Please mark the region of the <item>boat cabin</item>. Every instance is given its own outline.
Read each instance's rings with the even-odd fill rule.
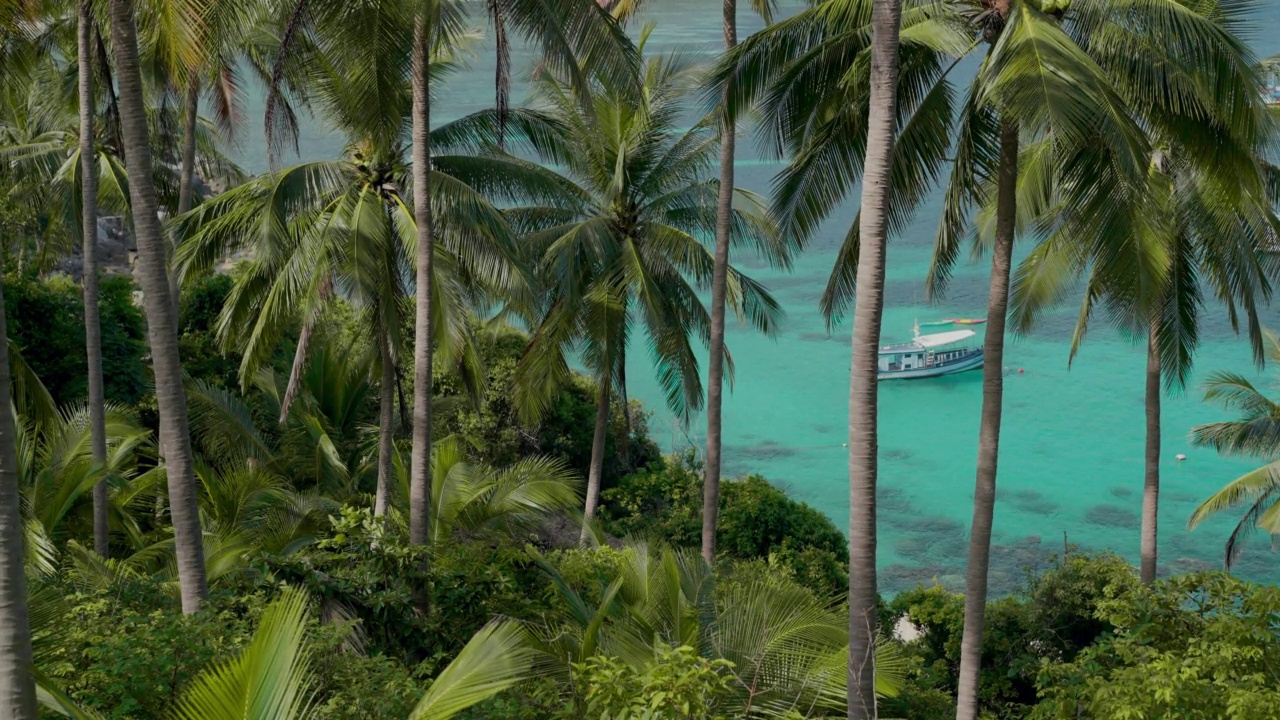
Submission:
[[[918,330],[912,342],[882,346],[879,351],[879,379],[923,377],[931,377],[981,367],[982,361],[982,348],[968,347],[965,342],[976,335],[973,331],[963,330],[925,335],[919,335]]]

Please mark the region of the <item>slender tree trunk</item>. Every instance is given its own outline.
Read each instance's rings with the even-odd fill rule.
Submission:
[[[1145,398],[1146,422],[1145,473],[1141,524],[1140,577],[1143,583],[1150,584],[1155,581],[1157,569],[1158,502],[1160,479],[1161,427],[1161,366],[1156,329],[1154,323],[1149,331],[1147,361]]]
[[[394,434],[395,370],[389,337],[385,329],[380,329],[379,336],[380,356],[381,360],[380,397],[379,441],[377,463],[377,483],[375,503],[375,516],[385,516],[389,506],[392,479],[394,471],[393,457],[394,445]]]
[[[305,368],[307,355],[314,324],[309,319],[302,326],[297,344],[285,393],[280,404],[279,424],[284,424],[287,419],[292,405],[296,398],[301,386],[301,376]]]
[[[178,214],[183,214],[189,211],[193,205],[197,127],[200,92],[200,80],[193,77],[188,85],[184,109],[183,142],[179,183]]]
[[[510,85],[510,46],[505,21],[499,0],[489,0],[489,10],[494,28],[496,61],[495,68],[495,106],[497,118],[497,144],[500,150],[505,150],[505,143],[509,109]]]
[[[426,18],[420,15],[416,25],[413,64],[413,149],[414,209],[417,228],[413,430],[410,494],[410,541],[416,544],[427,544],[431,496],[433,322],[432,313],[434,233],[431,203],[431,171],[429,73],[430,44]]]
[[[704,486],[702,536],[702,557],[709,564],[714,562],[718,524],[718,505],[721,470],[725,311],[733,189],[734,185],[735,128],[726,116],[721,129],[720,183],[717,211],[716,240],[712,284],[708,382],[707,387],[707,431]],[[726,52],[737,45],[736,0],[723,0],[723,27]],[[726,111],[729,91],[726,87],[723,103]]]
[[[611,379],[608,370],[602,372],[598,380],[598,393],[595,423],[582,530],[579,542],[585,545],[590,533],[590,525],[595,516],[598,505],[601,488],[601,482],[609,417],[610,393]]]
[[[177,214],[181,215],[189,211],[193,205],[193,190],[195,170],[196,140],[200,91],[200,83],[198,78],[193,77],[188,85],[184,107],[183,142],[179,182],[179,192]],[[177,267],[176,250],[180,239],[174,236],[170,250],[170,258],[168,281],[174,308],[174,316],[176,320],[180,319],[180,302],[181,298]]]
[[[965,613],[958,687],[957,720],[976,720],[978,713],[978,697],[991,539],[995,499],[1003,397],[1003,353],[1013,245],[1016,231],[1016,201],[1019,144],[1018,125],[1006,119],[1001,125],[1001,150],[998,182],[996,238],[992,259],[984,353],[983,394],[973,516],[969,549],[965,599]]]
[[[134,232],[138,249],[138,274],[144,296],[159,415],[159,438],[165,453],[170,503],[183,612],[196,613],[208,596],[208,590],[186,402],[173,302],[169,289],[165,237],[158,217],[156,196],[151,174],[152,161],[142,86],[132,0],[111,0],[112,28],[124,145],[127,157]]]
[[[93,77],[92,14],[89,0],[79,0],[78,51],[81,171],[82,175],[83,290],[85,317],[88,399],[91,435],[91,449],[94,465],[100,468],[106,467],[107,455],[98,282],[97,245],[97,174],[95,144]],[[104,476],[92,489],[94,549],[104,559],[109,555],[109,488]]]
[[[16,720],[36,720],[37,714],[24,562],[24,531],[20,511],[19,480],[17,469],[16,432],[12,411],[10,369],[7,342],[0,342],[0,718]],[[0,283],[0,340],[7,339],[2,282]]]
[[[860,225],[860,260],[857,272],[850,377],[849,414],[849,650],[847,711],[849,720],[866,720],[877,718],[875,687],[875,638],[877,633],[876,512],[877,463],[878,351],[883,308],[888,206],[896,128],[900,0],[874,0],[872,22],[870,106]]]

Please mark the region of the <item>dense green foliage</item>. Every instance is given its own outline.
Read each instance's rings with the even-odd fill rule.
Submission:
[[[61,275],[43,281],[28,274],[8,273],[5,278],[5,306],[10,338],[21,348],[23,356],[56,399],[63,404],[83,403],[87,393],[83,299],[79,285]],[[133,297],[134,285],[128,276],[105,276],[100,282],[100,305],[105,391],[107,400],[131,405],[137,403],[150,392],[151,381],[149,368],[144,361],[146,351],[144,318]]]
[[[758,474],[725,483],[721,489],[717,546],[726,558],[741,560],[768,559],[788,568],[802,585],[833,596],[841,594],[847,583],[847,559],[844,537],[826,516],[804,503],[795,501]],[[697,546],[700,540],[703,496],[701,467],[691,455],[660,459],[624,478],[618,487],[603,492],[605,527],[612,534],[662,538],[680,547]]]
[[[720,485],[715,551],[702,558],[703,472],[696,449],[665,457],[649,434],[649,413],[628,395],[627,372],[644,348],[669,410],[686,422],[704,405],[700,346],[715,333],[703,297],[719,277],[727,306],[754,329],[775,335],[783,312],[767,290],[709,248],[711,237],[783,267],[858,186],[873,154],[870,122],[881,0],[820,1],[742,42],[712,69],[683,54],[645,57],[648,28],[631,40],[624,26],[640,0],[491,0],[482,5],[496,45],[497,106],[432,127],[429,99],[469,52],[473,3],[181,1],[69,3],[0,2],[0,244],[17,432],[4,438],[5,526],[0,611],[30,605],[30,617],[0,628],[6,640],[32,627],[34,667],[47,711],[90,720],[812,720],[856,715],[849,684],[866,649],[881,716],[933,720],[980,713],[982,720],[1140,720],[1173,717],[1280,720],[1280,590],[1209,572],[1143,585],[1122,558],[1070,550],[1002,599],[923,586],[879,601],[846,560],[874,555],[874,534],[848,541],[826,516],[755,473]],[[1272,294],[1277,171],[1263,155],[1276,125],[1258,101],[1252,59],[1233,33],[1245,3],[1176,0],[904,2],[897,138],[888,185],[888,227],[898,231],[951,168],[930,289],[944,287],[966,238],[985,248],[1003,211],[1005,252],[1018,232],[1045,235],[1014,278],[1014,319],[1023,327],[1086,280],[1077,344],[1096,304],[1127,329],[1152,332],[1156,380],[1181,382],[1199,339],[1198,314],[1210,291],[1238,308],[1259,351],[1258,306]],[[1280,408],[1240,376],[1222,374],[1208,392],[1243,418],[1196,429],[1196,442],[1273,462],[1223,488],[1192,519],[1243,508],[1225,553],[1229,565],[1248,531],[1280,532],[1275,444]],[[66,268],[80,242],[82,202],[146,239],[143,201],[156,200],[167,220],[151,227],[146,298],[126,275],[105,273],[98,288],[107,401],[87,407],[86,299]],[[722,130],[749,111],[784,160],[770,203],[713,177]],[[241,74],[266,84],[272,172],[246,178],[222,153],[237,121]],[[323,118],[346,142],[340,154],[283,168],[276,163],[304,111]],[[853,224],[819,304],[833,323],[851,306],[862,235]],[[527,108],[509,108],[510,30],[543,50]],[[179,283],[177,337],[148,338],[141,303],[154,321],[166,281]],[[136,9],[142,68],[124,77],[121,27]],[[963,105],[951,69],[986,50]],[[26,659],[5,645],[1,681],[26,680]],[[123,139],[157,160],[130,180]],[[177,197],[198,180],[226,186],[188,205]],[[122,112],[126,79],[145,88]],[[152,176],[156,198],[131,195]]]
[[[1280,717],[1280,689],[1276,675],[1280,660],[1277,620],[1280,615],[1280,590],[1272,586],[1260,586],[1216,574],[1200,574],[1164,580],[1151,587],[1111,588],[1095,609],[1096,618],[1114,629],[1075,657],[1045,664],[1038,682],[1043,699],[1032,717],[1048,720],[1080,717],[1082,711],[1092,717],[1181,717],[1267,720]]]

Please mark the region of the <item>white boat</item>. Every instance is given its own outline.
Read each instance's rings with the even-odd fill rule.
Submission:
[[[914,337],[911,342],[881,346],[879,353],[878,380],[929,378],[971,370],[983,367],[983,348],[966,345],[966,341],[974,337],[976,332],[969,330],[961,330],[932,334],[920,335],[918,323],[914,330]]]

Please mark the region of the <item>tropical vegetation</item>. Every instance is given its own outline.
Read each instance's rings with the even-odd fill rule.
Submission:
[[[1261,320],[1277,276],[1276,112],[1258,89],[1276,63],[1256,60],[1242,36],[1249,3],[1155,0],[815,0],[797,8],[752,2],[765,28],[739,40],[737,0],[722,4],[723,54],[657,53],[639,0],[292,0],[0,0],[0,508],[0,718],[393,720],[958,718],[1276,717],[1277,588],[1213,572],[1159,577],[1160,398],[1186,386],[1213,298],[1260,362],[1280,356]],[[1065,544],[1004,597],[989,597],[1007,330],[1031,332],[1054,306],[1081,298],[1070,361],[1097,313],[1146,345],[1146,451],[1138,566]],[[937,582],[887,596],[878,561],[878,355],[892,244],[933,193],[944,201],[926,288],[941,298],[966,247],[991,259],[976,472],[962,595]],[[726,315],[771,338],[785,326],[781,305],[747,269],[787,270],[835,217],[851,217],[819,305],[830,330],[852,314],[848,435],[849,527],[755,473],[729,480],[723,452],[724,392],[734,378]],[[1265,463],[1205,499],[1188,523],[1236,514],[1223,554],[1229,571],[1253,531],[1280,536],[1279,406],[1242,373],[1212,375],[1206,395],[1241,417],[1194,428],[1194,443]],[[706,441],[663,455],[627,380],[638,365],[654,376],[666,410],[686,429],[706,410]],[[447,87],[476,55],[487,28],[495,50],[494,107],[459,116],[438,110]],[[739,129],[752,128],[781,167],[768,198],[734,184]],[[342,141],[342,151],[288,162],[304,121],[324,122]],[[252,126],[266,136],[266,173],[238,168],[236,140]],[[512,77],[513,38],[539,58],[526,79]]]

